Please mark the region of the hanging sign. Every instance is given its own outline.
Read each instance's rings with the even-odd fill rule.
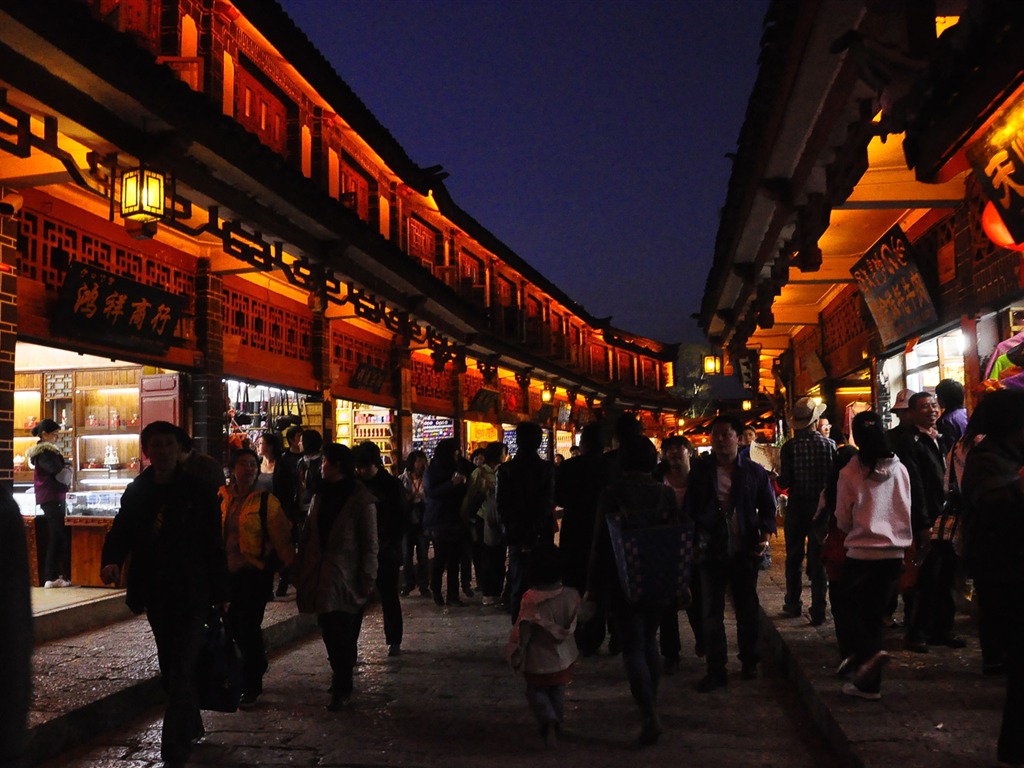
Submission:
[[[967,151],[967,157],[978,181],[987,196],[994,204],[1014,241],[1018,243],[1024,242],[1024,121],[1024,98],[1008,107]]]
[[[851,271],[870,311],[883,342],[887,346],[937,322],[938,317],[930,296],[915,262],[911,245],[898,225],[888,231],[854,266]]]
[[[82,262],[71,261],[59,294],[59,303],[51,325],[55,334],[69,336],[126,348],[166,351],[171,345],[176,327],[183,314],[185,299],[161,289],[139,283]]]
[[[365,362],[358,364],[356,371],[352,375],[349,383],[350,387],[372,392],[376,394],[380,393],[386,379],[387,373],[385,370]]]

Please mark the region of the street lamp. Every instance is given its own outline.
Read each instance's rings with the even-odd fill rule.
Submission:
[[[143,166],[123,172],[121,180],[121,214],[123,218],[145,223],[160,220],[164,214],[164,175]]]
[[[706,375],[717,375],[721,373],[722,367],[722,360],[721,356],[713,354],[708,354],[703,357],[703,370]]]

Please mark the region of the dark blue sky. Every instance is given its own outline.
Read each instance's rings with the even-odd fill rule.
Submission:
[[[702,338],[690,315],[699,309],[731,166],[724,153],[734,151],[755,73],[766,0],[301,0],[279,2],[419,166],[442,165],[451,174],[445,183],[455,202],[596,317],[610,316],[617,327],[665,341],[697,341]]]

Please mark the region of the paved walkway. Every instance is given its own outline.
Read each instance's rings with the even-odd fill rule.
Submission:
[[[960,632],[971,639],[966,650],[935,647],[928,655],[902,651],[899,632],[889,635],[893,661],[887,670],[881,703],[843,697],[834,669],[838,660],[830,621],[817,629],[802,619],[782,619],[783,557],[776,557],[774,568],[761,579],[764,639],[778,661],[769,663],[767,677],[783,673],[796,681],[797,695],[835,753],[839,765],[911,768],[972,768],[995,765],[995,744],[1003,698],[1003,679],[982,676],[975,631],[969,619],[962,617]],[[154,647],[144,619],[130,619],[99,630],[41,644],[36,653],[36,697],[31,718],[33,759],[37,762],[60,753],[84,739],[125,724],[161,701]],[[368,617],[361,653],[367,663],[368,697],[381,705],[360,716],[360,727],[375,728],[385,719],[398,718],[408,702],[392,701],[394,675],[426,663],[436,672],[451,671],[447,685],[434,676],[420,688],[403,689],[402,698],[444,711],[463,685],[494,686],[493,699],[485,699],[476,723],[450,721],[448,730],[463,737],[475,728],[491,729],[489,709],[520,688],[494,660],[508,631],[504,617],[475,605],[454,616],[436,610],[428,600],[409,598],[406,653],[394,661],[385,657],[378,615]],[[690,656],[675,677],[666,678],[663,694],[679,706],[666,719],[667,730],[682,733],[674,748],[681,757],[693,757],[722,744],[723,735],[746,748],[750,766],[789,765],[778,757],[794,737],[790,726],[771,726],[785,732],[773,732],[758,718],[751,729],[743,720],[766,693],[767,679],[742,683],[736,674],[727,689],[700,696],[691,688],[702,672],[700,661]],[[271,715],[267,728],[298,728],[295,719],[308,718],[305,729],[325,728],[322,704],[326,667],[322,649],[310,624],[299,620],[290,601],[270,604],[265,628],[272,648],[306,637],[303,654],[284,654],[298,661],[273,662],[271,674],[294,675],[288,684],[302,701],[276,701],[270,676],[264,707],[283,706],[280,723]],[[575,707],[600,707],[603,717],[581,726],[589,739],[603,740],[621,758],[636,718],[625,692],[620,661],[602,655],[580,667],[580,691],[588,674],[618,683]],[[388,745],[371,738],[365,751],[319,765],[430,765],[457,748],[470,765],[475,754],[464,740],[445,747],[445,727],[439,733],[416,733],[426,752],[393,762],[386,758]],[[532,727],[517,736],[515,730],[530,723],[524,708],[497,729],[507,738],[533,738]],[[219,729],[245,729],[243,713],[237,716],[210,715]],[[807,718],[793,696],[785,706],[795,723]],[[467,651],[481,643],[491,647],[483,656]],[[685,647],[693,647],[684,618],[682,626]],[[804,758],[791,764],[820,766],[822,761]],[[392,746],[404,735],[385,729]],[[522,748],[509,753],[510,764],[523,757]],[[52,766],[70,764],[59,758]],[[739,671],[733,658],[730,671]],[[731,719],[738,724],[722,728]]]

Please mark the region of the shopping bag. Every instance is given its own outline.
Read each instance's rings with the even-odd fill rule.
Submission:
[[[241,654],[225,624],[223,614],[217,610],[211,614],[206,626],[206,633],[197,664],[197,686],[200,709],[223,712],[236,712],[242,694],[243,680]]]
[[[628,528],[622,516],[608,515],[607,522],[620,583],[627,600],[632,604],[668,604],[674,601],[688,601],[693,551],[694,532],[691,525],[674,524],[635,528]]]

